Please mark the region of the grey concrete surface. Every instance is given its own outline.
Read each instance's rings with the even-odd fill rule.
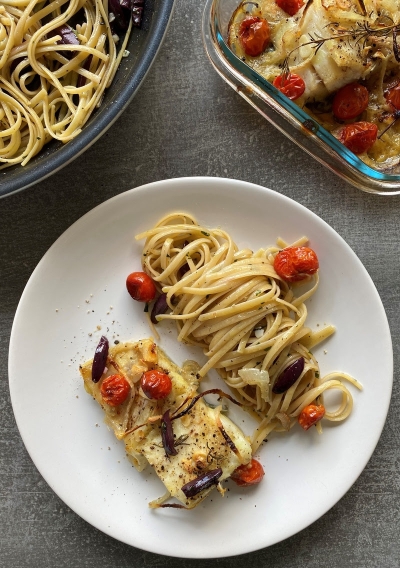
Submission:
[[[248,566],[283,568],[394,568],[400,566],[400,395],[399,374],[400,352],[399,285],[400,198],[368,195],[348,185],[314,161],[275,130],[237,95],[212,69],[204,52],[201,37],[201,18],[204,2],[176,1],[175,12],[164,44],[140,91],[126,112],[104,137],[76,161],[44,182],[0,201],[0,355],[1,359],[0,514],[0,566],[6,568],[44,567],[127,568],[191,567],[210,566],[225,568]],[[81,519],[58,498],[37,471],[25,449],[16,426],[8,392],[7,363],[11,326],[20,296],[31,273],[47,249],[72,223],[99,203],[127,189],[160,179],[193,175],[223,176],[258,183],[295,199],[328,222],[356,252],[374,281],[386,310],[393,338],[395,375],[392,402],[384,430],[375,452],[361,476],[341,501],[313,525],[288,540],[251,554],[223,559],[202,561],[164,557],[132,548],[101,533]],[[368,358],[368,353],[360,351],[355,356]],[[294,503],[290,514],[299,514]]]

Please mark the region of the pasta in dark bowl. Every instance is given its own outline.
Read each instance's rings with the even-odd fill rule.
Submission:
[[[153,61],[164,36],[173,7],[173,0],[169,0],[159,3],[154,0],[68,0],[60,2],[20,2],[5,0],[0,8],[0,198],[28,187],[56,172],[81,154],[103,134],[122,113],[133,98]]]

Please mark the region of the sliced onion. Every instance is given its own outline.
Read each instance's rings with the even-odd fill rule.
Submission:
[[[149,503],[148,506],[151,508],[158,508],[163,504],[164,504],[166,500],[168,500],[171,496],[171,494],[168,490],[166,493],[154,500]]]
[[[238,371],[238,374],[246,384],[253,386],[258,386],[260,389],[261,397],[264,401],[269,402],[269,389],[270,379],[269,374],[267,370],[262,370],[254,368],[245,368]]]
[[[280,412],[276,414],[276,418],[281,422],[283,428],[288,431],[290,430],[290,425],[291,423],[290,418],[287,413],[282,412]]]

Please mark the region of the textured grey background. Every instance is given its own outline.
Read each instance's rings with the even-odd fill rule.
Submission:
[[[42,567],[186,567],[210,566],[224,567],[255,566],[281,568],[351,567],[356,568],[392,568],[400,566],[400,452],[399,317],[400,197],[379,197],[366,194],[348,185],[323,168],[271,127],[232,90],[211,68],[202,45],[200,24],[204,2],[176,0],[175,12],[164,44],[140,91],[126,112],[104,137],[75,162],[42,183],[0,201],[0,355],[1,359],[0,514],[0,566],[9,568]],[[345,497],[319,521],[290,539],[264,550],[238,557],[205,561],[169,558],[134,549],[99,532],[76,515],[54,494],[32,464],[16,428],[7,387],[7,362],[10,331],[20,295],[35,266],[52,243],[76,220],[99,203],[130,188],[160,179],[193,175],[207,175],[242,179],[269,187],[298,201],[328,222],[347,242],[360,258],[374,281],[386,310],[393,338],[395,378],[392,402],[382,437],[366,469]],[[368,358],[368,353],[360,351],[355,356]],[[294,502],[290,514],[297,515]]]

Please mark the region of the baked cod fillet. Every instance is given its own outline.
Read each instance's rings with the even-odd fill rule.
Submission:
[[[105,370],[98,383],[92,381],[93,360],[87,361],[80,369],[86,391],[99,403],[105,414],[105,422],[118,438],[124,442],[127,454],[138,471],[142,471],[150,463],[167,490],[167,494],[149,506],[160,506],[169,496],[174,497],[186,508],[191,509],[204,499],[215,486],[223,493],[220,482],[230,477],[236,467],[251,462],[251,444],[241,430],[221,412],[221,407],[211,408],[198,393],[198,382],[193,365],[186,365],[181,369],[171,361],[163,351],[151,339],[122,343],[109,349]],[[152,400],[146,397],[140,386],[141,375],[150,370],[158,370],[169,375],[172,385],[171,394],[160,400]],[[130,385],[130,392],[125,401],[115,407],[106,403],[101,393],[101,384],[113,374],[122,375]],[[188,498],[182,490],[186,484],[218,468],[222,471],[215,483]],[[168,455],[163,441],[162,430],[166,426],[163,417],[168,410],[171,421],[175,455]]]
[[[364,29],[379,29],[386,25],[400,23],[400,0],[305,0],[293,17],[279,7],[274,0],[259,0],[252,2],[242,0],[231,18],[228,33],[228,43],[234,53],[270,82],[280,75],[285,61],[290,65],[290,72],[300,75],[305,83],[305,93],[295,101],[300,107],[309,101],[323,101],[332,93],[349,83],[379,76],[380,69],[397,75],[398,62],[393,51],[393,35],[388,33],[386,37],[372,33],[352,37],[353,30],[359,33]],[[265,17],[270,27],[271,43],[265,51],[256,57],[247,55],[239,39],[240,23],[249,16]],[[310,40],[337,37],[319,44]]]

